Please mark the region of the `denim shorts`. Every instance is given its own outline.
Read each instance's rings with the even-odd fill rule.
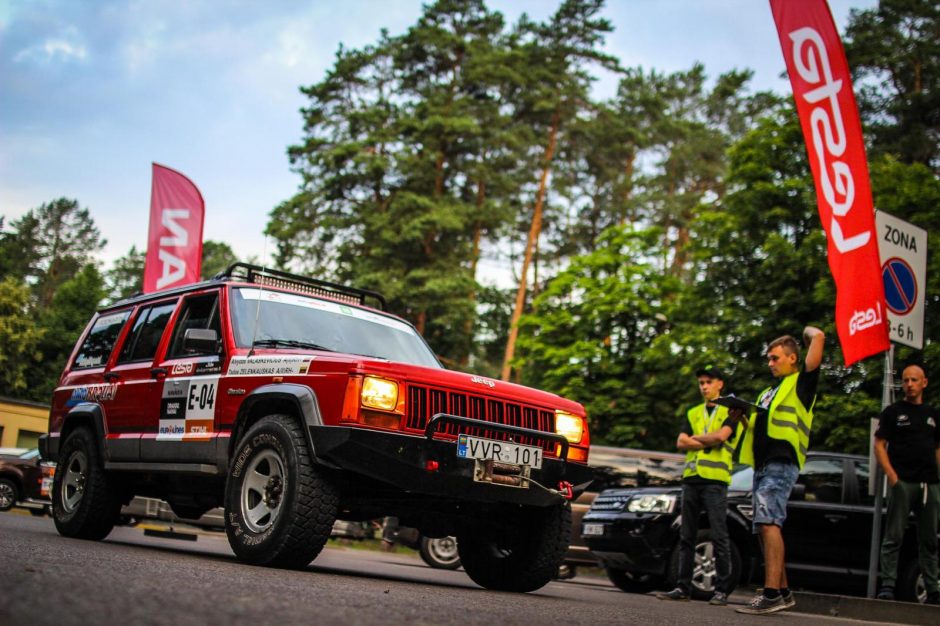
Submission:
[[[799,473],[798,466],[787,463],[770,462],[754,473],[753,492],[753,533],[759,532],[758,526],[771,524],[782,527],[787,515],[787,503],[791,492]]]

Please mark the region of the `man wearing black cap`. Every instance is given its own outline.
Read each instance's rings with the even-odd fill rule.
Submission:
[[[678,579],[676,588],[668,593],[658,594],[658,598],[666,600],[690,600],[693,567],[699,520],[702,510],[706,512],[711,530],[711,539],[716,555],[717,580],[710,604],[722,606],[727,604],[727,597],[731,590],[731,550],[726,521],[727,488],[730,483],[734,443],[740,435],[741,422],[728,416],[728,408],[712,403],[721,395],[725,382],[725,376],[716,366],[708,365],[697,371],[698,385],[704,401],[689,410],[682,430],[677,439],[677,448],[687,453],[682,482],[681,515]]]

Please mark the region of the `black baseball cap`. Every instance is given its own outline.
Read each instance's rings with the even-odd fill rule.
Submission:
[[[718,379],[724,381],[726,380],[724,373],[717,367],[711,364],[703,366],[696,371],[696,377],[703,376],[707,376]]]

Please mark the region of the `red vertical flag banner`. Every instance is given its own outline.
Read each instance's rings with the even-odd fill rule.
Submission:
[[[815,183],[819,214],[828,239],[828,261],[836,286],[836,326],[847,365],[889,348],[889,342],[883,284],[881,276],[869,176],[861,127],[846,57],[826,0],[770,0],[793,91]]]
[[[152,191],[148,243],[144,272],[143,291],[147,293],[196,282],[200,279],[204,214],[204,201],[197,187],[185,176],[174,170],[154,163],[152,177]]]

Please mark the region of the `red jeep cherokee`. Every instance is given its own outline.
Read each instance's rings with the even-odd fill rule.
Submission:
[[[569,543],[571,499],[592,481],[586,462],[590,440],[583,406],[555,395],[492,379],[445,370],[412,325],[387,313],[380,294],[244,264],[236,264],[210,281],[127,299],[99,311],[82,334],[54,393],[49,432],[40,442],[43,458],[59,461],[53,488],[53,513],[61,535],[102,540],[111,530],[123,505],[136,495],[164,498],[180,517],[195,518],[212,507],[224,506],[227,535],[236,557],[256,565],[303,568],[320,553],[335,519],[364,520],[390,515],[430,537],[457,536],[461,562],[472,580],[489,589],[528,591],[540,588],[553,577]]]

